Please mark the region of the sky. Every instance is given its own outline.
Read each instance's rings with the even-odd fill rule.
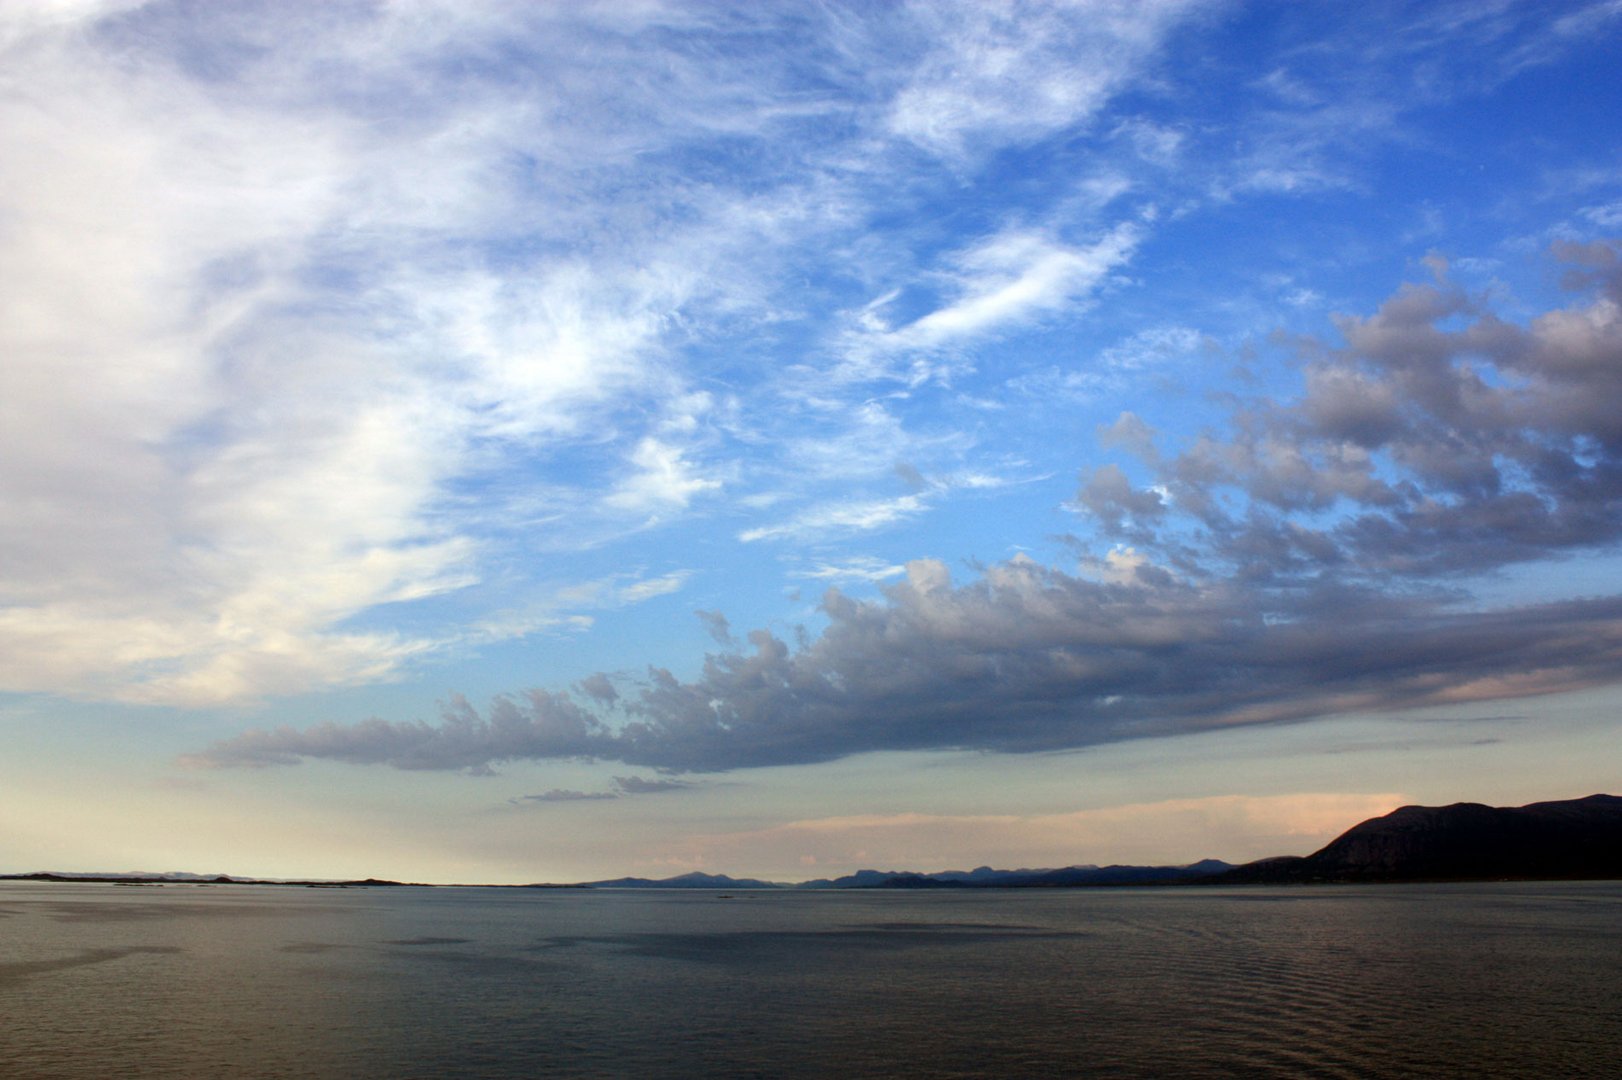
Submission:
[[[882,3],[0,1],[0,870],[178,870],[272,876],[530,883],[701,871],[800,880],[855,871],[1185,862],[1308,853],[1357,821],[1411,802],[1512,804],[1622,791],[1622,9],[1617,0],[1315,3],[1192,0]]]

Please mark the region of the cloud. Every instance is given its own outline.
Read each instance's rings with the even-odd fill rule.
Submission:
[[[620,792],[627,795],[651,794],[685,790],[698,786],[694,782],[665,778],[647,778],[634,776],[615,776],[612,781]]]
[[[462,697],[455,696],[441,706],[438,723],[398,723],[375,718],[354,725],[322,724],[301,731],[289,728],[252,732],[181,759],[183,764],[208,767],[259,766],[295,763],[303,757],[318,757],[355,764],[385,764],[402,769],[463,769],[485,773],[493,762],[528,759],[600,757],[608,734],[600,719],[566,694],[538,690],[516,697],[499,697],[482,716]]]
[[[922,10],[921,32],[931,48],[892,103],[889,130],[936,154],[962,157],[989,142],[1030,141],[1089,118],[1146,61],[1172,22],[1194,5],[1181,2],[1122,3],[1106,0],[1099,2],[1021,3],[991,6],[970,2],[933,5]]]
[[[683,508],[698,495],[718,492],[723,486],[720,479],[704,475],[687,456],[699,440],[695,436],[700,426],[700,418],[712,408],[712,400],[708,394],[692,393],[671,404],[669,416],[659,426],[659,434],[642,437],[627,456],[634,470],[632,475],[622,480],[605,501],[612,508],[634,512],[666,511]]]
[[[878,582],[903,575],[906,571],[904,565],[889,563],[874,556],[852,556],[841,559],[819,561],[810,566],[790,572],[790,576],[812,580]]]
[[[1277,22],[1276,51],[1266,54],[1269,71],[1255,79],[1238,102],[1227,102],[1220,129],[1225,151],[1211,183],[1211,193],[1220,200],[1240,193],[1299,196],[1337,189],[1366,191],[1372,186],[1377,148],[1412,144],[1417,112],[1497,92],[1527,69],[1564,61],[1604,37],[1622,13],[1610,0],[1559,5],[1511,2],[1407,5],[1383,9],[1376,18],[1357,8],[1322,9],[1324,20]]]
[[[1141,229],[1136,223],[1122,223],[1086,247],[1069,245],[1041,233],[1025,229],[1003,231],[953,256],[947,276],[954,296],[948,303],[900,327],[885,330],[881,325],[859,335],[852,344],[858,354],[869,351],[898,352],[934,349],[986,335],[1062,309],[1072,313],[1099,286],[1109,272],[1126,261],[1138,245]]]
[[[730,646],[735,643],[730,628],[730,623],[722,613],[716,611],[696,610],[695,614],[703,625],[708,633],[718,644]]]
[[[657,578],[646,579],[618,589],[616,594],[621,603],[640,603],[661,596],[671,594],[680,590],[691,576],[691,571],[684,570],[670,573]]]
[[[1164,325],[1149,328],[1135,333],[1125,340],[1103,350],[1099,358],[1103,366],[1114,373],[1135,372],[1165,364],[1169,360],[1181,358],[1211,345],[1207,338],[1191,328],[1178,325]]]
[[[558,258],[521,261],[491,275],[483,253],[520,218],[549,217],[567,233],[560,188],[625,151],[606,124],[587,148],[570,122],[538,114],[492,70],[455,75],[456,57],[499,28],[542,50],[551,35],[455,18],[417,19],[397,8],[208,9],[177,19],[165,4],[83,6],[7,35],[5,64],[18,80],[0,102],[9,151],[0,167],[1,261],[17,283],[0,301],[0,347],[8,357],[0,395],[0,494],[13,512],[0,536],[1,687],[198,705],[375,680],[457,636],[353,632],[343,624],[372,607],[429,598],[477,582],[483,536],[449,510],[453,488],[492,459],[573,437],[625,404],[668,394],[670,380],[649,374],[666,316],[689,298],[711,242],[652,227],[647,250],[606,252],[595,266]],[[624,513],[684,501],[710,486],[656,430],[625,438],[641,476],[626,483]],[[554,185],[517,186],[506,165],[525,146]],[[581,116],[604,117],[614,100],[578,101]]]
[[[212,746],[198,760],[213,765],[276,764],[312,757],[420,768],[478,768],[502,760],[579,757],[693,772],[824,761],[877,750],[973,749],[1028,752],[1344,713],[1528,696],[1622,679],[1622,598],[1565,602],[1489,612],[1453,611],[1439,601],[1385,596],[1343,587],[1269,595],[1234,586],[1198,588],[1141,570],[1132,584],[1090,581],[1019,559],[989,569],[980,581],[955,587],[941,563],[910,563],[908,581],[886,588],[882,600],[860,603],[832,589],[822,602],[829,628],[798,652],[763,630],[750,634],[752,651],[712,655],[692,682],[653,668],[640,691],[619,703],[629,719],[613,729],[572,702],[534,691],[523,701],[496,699],[488,723],[472,718],[438,726],[375,721],[353,727],[251,732]]]
[[[951,468],[946,459],[962,459],[974,450],[975,435],[951,429],[923,436],[907,432],[897,417],[879,403],[869,401],[853,412],[842,432],[820,438],[799,436],[788,447],[795,475],[787,478],[791,489],[770,500],[762,500],[761,507],[774,508],[795,489],[810,489],[809,505],[774,522],[740,530],[736,537],[745,544],[760,541],[813,541],[879,530],[917,518],[956,493],[988,490],[1031,481],[1031,477],[1005,476],[986,470]],[[900,451],[915,459],[940,459],[940,469],[931,468],[929,475],[901,456]],[[903,494],[874,494],[872,488],[894,491],[898,484],[906,489]]]
[[[638,471],[607,499],[614,508],[639,511],[665,507],[683,508],[695,495],[720,490],[720,481],[699,476],[679,448],[651,437],[641,440],[629,457]]]
[[[1206,435],[1178,454],[1164,455],[1140,429],[1134,443],[1154,477],[1149,488],[1133,486],[1118,465],[1101,466],[1085,479],[1078,497],[1109,535],[1158,553],[1190,574],[1314,582],[1333,574],[1341,582],[1467,577],[1518,563],[1611,546],[1622,536],[1622,421],[1608,404],[1622,394],[1622,267],[1612,246],[1563,244],[1556,253],[1573,266],[1568,282],[1591,293],[1587,299],[1539,315],[1523,327],[1503,321],[1484,301],[1448,284],[1408,286],[1389,299],[1372,316],[1339,318],[1343,344],[1300,341],[1306,390],[1295,400],[1256,400],[1239,413],[1227,438]],[[1188,528],[1202,531],[1201,551],[1189,549]]]
[[[876,399],[853,405],[837,400],[809,400],[797,394],[796,414],[781,435],[780,454],[751,464],[754,471],[775,473],[776,488],[739,502],[750,512],[770,512],[776,520],[739,531],[743,540],[810,538],[867,531],[919,515],[948,490],[940,481],[923,476],[939,462],[956,461],[973,452],[975,435],[949,427],[910,431],[899,411]],[[911,471],[896,466],[905,461]]]
[[[1146,372],[1163,368],[1200,350],[1214,348],[1214,342],[1190,328],[1177,325],[1163,325],[1142,330],[1103,350],[1084,365],[1064,367],[1055,366],[1027,371],[1007,381],[1007,388],[1040,401],[1064,401],[1083,400],[1129,387]]]
[[[573,551],[665,524],[733,494],[740,448],[776,438],[782,382],[711,397],[715,371],[688,366],[697,342],[719,352],[804,316],[808,250],[871,279],[884,259],[850,258],[873,207],[893,197],[898,170],[956,184],[971,157],[1081,123],[1139,76],[1188,4],[1030,4],[998,14],[978,5],[766,11],[672,6],[479,4],[426,12],[414,5],[83,3],[10,6],[0,20],[0,63],[11,76],[0,102],[0,259],[9,286],[0,298],[0,500],[10,509],[0,539],[0,688],[199,707],[380,680],[470,635],[418,619],[409,633],[356,629],[377,608],[462,593],[467,607],[512,550]],[[1084,299],[1132,245],[1122,230],[1080,245],[1041,231],[1003,230],[949,264],[942,306],[898,331],[895,347],[938,346],[1004,330]],[[871,528],[916,506],[849,501],[768,534]]]
[[[580,681],[578,685],[579,689],[590,698],[606,704],[611,704],[618,699],[619,695],[611,680],[605,673],[595,673]]]
[[[515,606],[493,611],[467,626],[455,639],[456,643],[471,646],[510,640],[544,632],[556,635],[590,632],[598,620],[595,616],[571,609],[585,608],[608,609],[623,608],[679,592],[693,576],[693,570],[676,570],[654,577],[640,577],[640,571],[625,571],[565,585],[534,589],[529,595],[508,593],[505,598]]]
[[[586,792],[568,789],[552,789],[543,793],[518,796],[508,801],[512,805],[519,806],[532,803],[544,803],[590,801],[615,799],[619,796],[612,792]]]
[[[872,531],[922,513],[927,508],[927,501],[919,495],[906,495],[888,499],[842,501],[815,506],[780,524],[753,528],[740,532],[737,538],[746,544],[763,540],[801,539],[825,535]]]
[[[1146,454],[1147,487],[1113,464],[1088,476],[1080,500],[1102,537],[1131,544],[1069,571],[1019,556],[958,584],[940,561],[913,560],[902,579],[866,601],[830,588],[819,606],[826,627],[793,646],[763,629],[748,633],[746,646],[711,655],[690,680],[655,666],[606,713],[545,690],[495,701],[486,720],[462,702],[439,724],[384,722],[248,733],[212,746],[198,760],[218,765],[287,763],[311,756],[419,768],[481,768],[503,760],[575,756],[691,773],[830,760],[870,751],[968,749],[1023,753],[1348,713],[1524,697],[1622,680],[1622,594],[1500,608],[1478,603],[1465,588],[1470,578],[1517,561],[1613,547],[1622,536],[1622,425],[1611,403],[1622,398],[1622,265],[1610,246],[1562,248],[1587,296],[1519,326],[1502,321],[1482,301],[1436,285],[1404,288],[1368,317],[1341,320],[1342,342],[1299,341],[1306,383],[1298,398],[1242,403],[1228,433],[1208,432],[1179,453],[1160,453],[1144,423],[1128,417],[1108,429],[1113,446]]]
[[[552,789],[543,793],[517,796],[508,800],[509,805],[522,806],[538,803],[549,803],[614,800],[625,797],[687,790],[699,786],[693,782],[666,778],[647,778],[634,776],[613,776],[613,791],[589,792],[572,789]]]

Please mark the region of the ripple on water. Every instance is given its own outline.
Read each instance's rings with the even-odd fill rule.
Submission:
[[[719,905],[684,896],[392,890],[325,897],[222,888],[199,900],[108,902],[95,885],[33,892],[1,889],[8,950],[0,964],[0,1056],[10,1077],[106,1075],[138,1067],[139,1075],[600,1077],[1059,1076],[1155,1077],[1611,1076],[1622,1050],[1622,884],[1298,890],[1148,890],[759,895],[750,905]]]

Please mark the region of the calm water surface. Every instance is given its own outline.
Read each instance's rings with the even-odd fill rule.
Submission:
[[[775,893],[623,892],[70,885],[0,882],[0,1077],[459,1077],[1057,1077],[1622,1077],[1622,883],[1278,889]]]

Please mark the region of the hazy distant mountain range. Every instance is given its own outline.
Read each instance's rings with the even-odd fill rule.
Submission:
[[[1075,887],[1130,885],[1370,882],[1524,879],[1622,879],[1622,797],[1598,794],[1583,799],[1537,803],[1517,808],[1495,808],[1469,802],[1440,807],[1408,806],[1358,824],[1312,855],[1277,857],[1237,866],[1213,859],[1182,866],[1078,866],[1056,869],[946,871],[934,873],[864,870],[844,877],[812,881],[796,886],[694,873],[660,881],[632,878],[586,883],[593,887],[637,888],[878,888]]]
[[[921,872],[864,870],[842,877],[789,884],[695,872],[665,879],[626,877],[568,885],[512,886],[522,888],[708,889],[713,890],[1007,888],[1148,885],[1273,884],[1500,880],[1593,880],[1622,878],[1622,797],[1598,793],[1583,799],[1536,803],[1516,808],[1494,808],[1469,802],[1440,807],[1408,806],[1358,824],[1312,855],[1275,857],[1237,866],[1213,858],[1182,866],[1076,866],[1054,869],[999,870],[984,866],[968,871]],[[140,884],[295,884],[316,887],[387,886],[405,883],[373,879],[349,881],[280,881],[178,872],[75,873],[37,872],[0,878]]]
[[[861,870],[848,876],[788,884],[694,872],[667,879],[623,878],[583,883],[592,888],[791,889],[854,889],[877,888],[902,889],[986,887],[1016,887],[1157,884],[1191,881],[1234,868],[1230,864],[1213,859],[1185,866],[1075,866],[1057,869],[999,870],[984,866],[971,871],[949,871],[933,872]]]

